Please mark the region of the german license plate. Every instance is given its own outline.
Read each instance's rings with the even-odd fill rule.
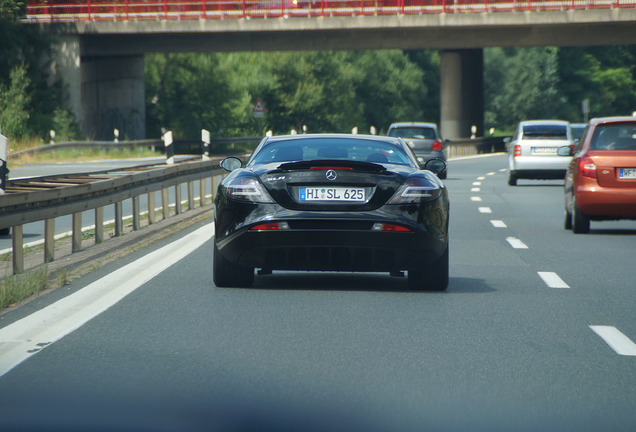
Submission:
[[[532,153],[535,154],[556,154],[557,152],[557,148],[555,147],[532,147]]]
[[[620,168],[619,171],[619,178],[624,179],[636,179],[636,168]]]
[[[365,188],[335,187],[300,187],[300,202],[315,201],[353,202],[365,202]]]

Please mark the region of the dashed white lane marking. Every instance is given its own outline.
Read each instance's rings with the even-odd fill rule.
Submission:
[[[478,181],[476,181],[472,183],[472,186],[481,186],[482,184],[482,182]]]
[[[505,168],[504,168],[503,169],[499,169],[499,172],[505,172],[509,170]]]
[[[473,196],[472,198],[471,196],[471,201],[479,202],[482,201],[482,198],[477,196]]]
[[[538,272],[538,274],[550,288],[570,288],[570,286],[565,283],[556,273],[552,272]]]
[[[485,175],[490,176],[497,174],[494,172],[490,172]]]
[[[478,187],[474,187],[469,191],[474,192],[480,192],[481,189]]]
[[[627,356],[636,356],[636,344],[619,330],[613,326],[597,325],[589,325],[589,327],[609,345],[617,354]]]
[[[480,213],[492,213],[492,211],[490,207],[479,207],[478,209]]]
[[[517,238],[513,237],[508,237],[506,240],[513,248],[518,249],[528,249],[527,245]]]
[[[479,176],[481,177],[477,177],[476,181],[477,180],[481,181],[486,179],[486,177],[484,176]]]
[[[507,226],[504,221],[498,220],[490,220],[491,223],[494,227],[499,228],[507,228]]]
[[[211,239],[214,233],[214,228],[210,223],[193,232],[124,266],[74,293],[20,320],[0,329],[0,377],[34,354],[77,329],[98,315],[104,312],[138,288],[186,256]]]

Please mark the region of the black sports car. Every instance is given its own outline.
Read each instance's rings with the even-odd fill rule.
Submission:
[[[223,160],[220,166],[231,172],[219,186],[215,200],[214,282],[219,287],[249,286],[253,283],[255,268],[260,269],[258,274],[269,274],[273,270],[388,272],[401,277],[408,271],[408,289],[441,291],[447,289],[449,272],[448,237],[449,203],[447,189],[435,174],[445,171],[446,163],[440,160],[431,160],[421,170],[412,152],[401,138],[336,134],[316,134],[267,137],[262,140],[244,167],[239,159],[231,157]]]

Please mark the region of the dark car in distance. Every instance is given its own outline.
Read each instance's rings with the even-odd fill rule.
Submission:
[[[449,271],[448,240],[449,203],[447,188],[436,175],[447,167],[444,161],[431,159],[422,170],[404,141],[399,138],[337,134],[315,134],[265,137],[245,165],[237,158],[225,158],[220,165],[231,173],[219,185],[215,200],[215,229],[213,275],[215,284],[221,287],[252,286],[256,268],[260,276],[276,270],[387,272],[397,277],[408,271],[408,289],[442,291],[447,288]]]
[[[415,155],[418,162],[422,167],[429,159],[440,159],[446,161],[446,154],[442,140],[439,136],[437,124],[428,122],[397,122],[391,124],[387,132],[387,136],[394,137],[398,137],[404,139]],[[438,174],[438,178],[445,179],[447,175],[446,170]]]
[[[557,153],[562,156],[573,156],[567,170],[564,186],[565,198],[565,229],[572,229],[574,233],[586,233],[590,231],[590,221],[636,219],[636,117],[605,117],[591,119],[574,152],[567,146],[560,148]]]

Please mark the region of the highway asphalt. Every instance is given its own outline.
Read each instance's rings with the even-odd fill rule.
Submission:
[[[243,430],[494,431],[636,431],[636,327],[633,259],[636,242],[636,221],[593,222],[590,235],[576,235],[563,229],[563,182],[521,180],[518,187],[508,187],[505,155],[450,161],[447,183],[451,196],[450,284],[446,293],[407,292],[405,280],[380,274],[282,272],[258,278],[252,289],[219,289],[212,284],[212,226],[207,221],[114,263],[0,317],[0,416],[0,430],[62,430],[79,425],[79,430]],[[74,304],[63,314],[61,304],[45,309],[60,299],[72,299],[88,289],[103,293]],[[45,318],[29,320],[38,310],[47,310]]]

